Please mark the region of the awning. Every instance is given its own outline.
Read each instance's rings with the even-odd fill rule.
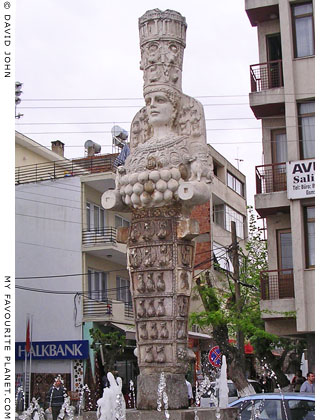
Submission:
[[[208,340],[206,339],[212,339],[212,337],[211,336],[207,334],[201,333],[190,331],[188,331],[188,334],[189,338],[200,339]]]
[[[127,339],[132,340],[136,340],[136,330],[135,325],[127,324],[123,324],[111,322],[111,325],[125,332],[126,338]]]

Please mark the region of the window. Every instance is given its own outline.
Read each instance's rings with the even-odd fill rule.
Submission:
[[[130,226],[130,222],[122,217],[118,215],[115,215],[115,225],[116,229],[118,227],[128,227]]]
[[[244,184],[237,178],[229,172],[227,172],[227,185],[236,192],[243,197],[244,197]]]
[[[301,420],[315,419],[315,401],[294,399],[295,400],[288,400],[288,404],[292,420],[293,419],[303,419]]]
[[[286,162],[287,160],[287,141],[286,132],[283,128],[278,130],[272,130],[271,134],[272,148],[272,162],[275,163],[279,163]]]
[[[234,221],[236,224],[236,233],[240,238],[244,238],[244,216],[237,212],[233,209],[225,204],[218,204],[213,206],[213,222],[222,227],[228,231],[231,231],[231,221]]]
[[[313,15],[313,9],[312,2],[306,2],[292,5],[292,9],[293,25],[295,45],[295,57],[303,57],[310,56],[314,55],[314,38]]]
[[[315,209],[314,205],[309,207],[305,207],[304,212],[305,210],[305,238],[306,258],[306,268],[315,268]]]
[[[93,270],[92,269],[88,269],[88,297],[91,299],[99,301],[106,302],[107,300],[107,273]]]
[[[87,202],[86,205],[86,216],[87,230],[90,231],[91,229],[91,207],[90,203]]]
[[[219,267],[223,269],[228,271],[233,272],[233,266],[231,261],[229,255],[227,248],[215,242],[213,242],[213,263],[215,264],[214,268],[216,269]]]
[[[129,280],[116,276],[116,291],[117,291],[116,295],[116,299],[118,300],[126,303],[132,305],[132,299],[130,289],[130,284]]]
[[[301,157],[302,159],[315,158],[315,102],[298,103],[299,126]]]
[[[282,420],[285,418],[282,414],[282,406],[283,402],[279,399],[275,400],[259,399],[261,400],[254,400],[250,402],[242,409],[240,416],[241,420],[248,420],[252,419],[267,420],[271,419]]]
[[[292,244],[292,238],[291,231],[290,229],[286,229],[284,230],[279,230],[278,233],[278,246],[279,268],[280,270],[287,269],[292,269],[293,267]]]
[[[105,219],[105,213],[104,209],[94,204],[87,202],[86,205],[86,220],[87,230],[89,231],[94,230],[98,233],[104,235]]]

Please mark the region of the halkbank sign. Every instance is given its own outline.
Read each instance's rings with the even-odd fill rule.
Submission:
[[[36,360],[49,359],[84,359],[88,358],[89,352],[89,344],[88,340],[78,340],[74,341],[31,342],[31,351],[32,359]],[[15,342],[15,360],[25,360],[25,342]]]
[[[310,160],[295,161],[286,163],[287,181],[287,195],[288,199],[299,199],[315,197],[315,159],[308,159]]]

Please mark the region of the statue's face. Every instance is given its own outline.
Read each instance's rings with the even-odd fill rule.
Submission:
[[[151,92],[146,95],[145,98],[146,105],[149,122],[152,126],[161,126],[170,125],[173,119],[174,115],[174,108],[172,104],[164,92]]]

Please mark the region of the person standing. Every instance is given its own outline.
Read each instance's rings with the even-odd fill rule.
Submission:
[[[64,402],[64,399],[66,395],[66,390],[63,385],[63,382],[60,376],[59,376],[55,378],[55,382],[54,383],[50,388],[47,395],[47,400],[49,403],[50,411],[52,415],[53,420],[57,420],[59,414],[62,406]]]
[[[190,407],[193,403],[193,396],[192,387],[191,383],[187,380],[187,375],[185,378],[186,386],[187,384],[188,400],[189,405]]]
[[[308,372],[307,375],[307,380],[301,385],[300,392],[313,393],[315,393],[315,374],[312,372]]]
[[[306,381],[306,378],[302,375],[302,371],[300,370],[299,369],[296,373],[296,374],[292,380],[291,384],[292,386],[292,390],[295,392],[300,392],[301,385]]]

